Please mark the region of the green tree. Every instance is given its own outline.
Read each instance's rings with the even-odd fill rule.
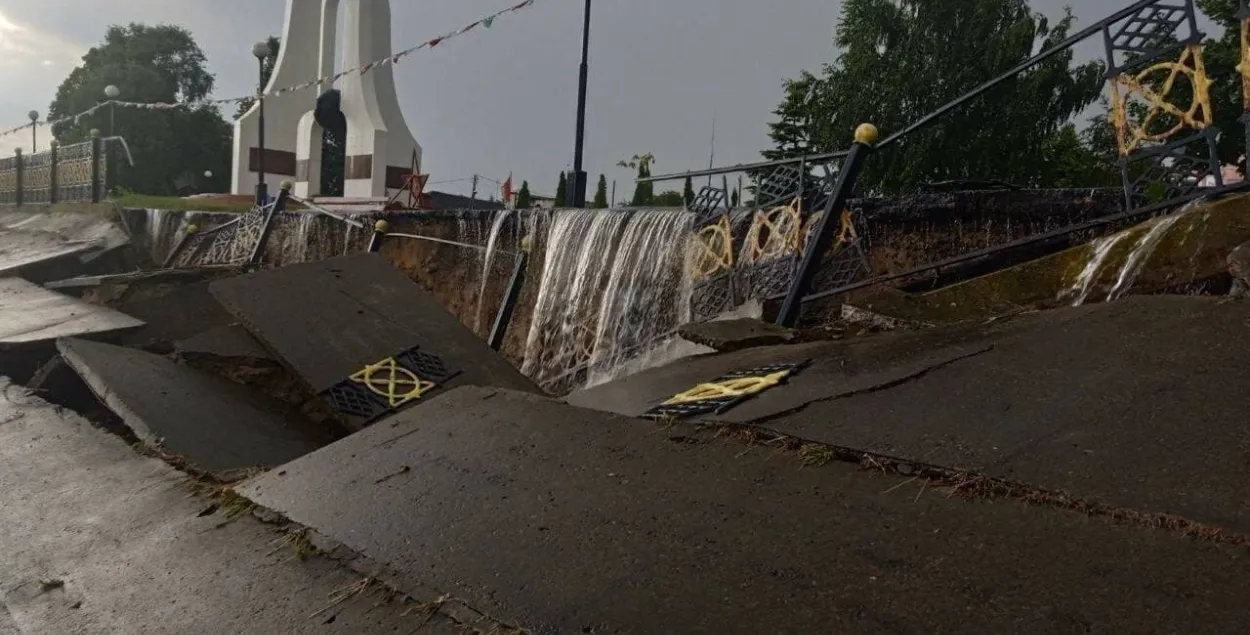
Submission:
[[[554,207],[563,207],[567,205],[568,183],[566,173],[562,171],[560,174],[555,196]]]
[[[150,26],[132,23],[126,26],[110,26],[103,41],[83,55],[83,62],[61,83],[49,109],[48,119],[70,118],[102,102],[104,88],[110,84],[118,86],[124,100],[139,102],[195,102],[207,98],[213,88],[214,78],[206,69],[206,57],[185,28],[166,25]],[[135,166],[119,161],[116,186],[148,194],[173,194],[179,177],[196,177],[208,169],[215,175],[206,186],[221,191],[229,185],[231,129],[214,107],[203,106],[162,110],[115,109],[115,134],[125,137]],[[103,108],[93,114],[54,126],[53,134],[63,145],[87,140],[91,128],[109,132],[109,110]]]
[[[341,136],[330,130],[323,129],[321,170],[321,196],[342,196],[344,192],[345,144]]]
[[[695,193],[694,191],[691,177],[687,176],[685,180],[682,194],[684,206],[688,208],[692,205],[695,199]]]
[[[666,190],[655,196],[651,200],[648,204],[653,206],[662,207],[682,207],[684,200],[682,193],[675,190]]]
[[[1226,163],[1236,163],[1246,151],[1245,126],[1238,120],[1244,111],[1241,77],[1236,68],[1240,59],[1240,22],[1237,17],[1238,0],[1198,0],[1198,5],[1204,14],[1223,29],[1223,34],[1206,45],[1204,52],[1204,65],[1209,76],[1214,82],[1210,90],[1213,113],[1213,123],[1222,131],[1218,141],[1218,149],[1221,160]],[[1189,95],[1179,95],[1172,103],[1187,104]]]
[[[650,153],[635,155],[628,160],[618,162],[618,166],[638,169],[638,179],[651,177],[650,166],[656,158]],[[655,198],[653,184],[649,182],[640,182],[636,184],[633,197],[630,204],[633,207],[643,207],[653,204]]]
[[[516,197],[516,209],[527,209],[533,206],[532,196],[528,185],[528,181],[523,181],[520,189]]]
[[[281,44],[280,38],[273,36],[269,36],[266,41],[269,51],[263,62],[261,69],[261,78],[260,83],[262,88],[268,86],[272,73],[275,68]],[[255,102],[254,98],[248,97],[239,103],[233,118],[237,119],[251,109]]]
[[[607,199],[607,184],[605,175],[601,174],[598,181],[596,192],[593,199],[592,208],[597,209],[605,209],[609,207],[609,203]]]
[[[805,73],[788,82],[770,131],[774,145],[768,157],[847,149],[854,127],[867,121],[875,124],[888,136],[1030,57],[1034,52],[1067,38],[1074,22],[1070,11],[1053,25],[1042,15],[1033,13],[1026,0],[846,0],[833,40],[840,54],[817,74]],[[860,190],[886,193],[903,191],[923,182],[955,179],[1002,180],[1026,186],[1044,185],[1054,174],[1053,157],[1037,150],[1044,147],[1088,154],[1088,145],[1054,142],[1056,135],[1072,140],[1064,126],[1098,98],[1103,85],[1101,65],[1093,62],[1074,66],[1071,50],[1053,57],[876,154],[865,166]],[[1080,165],[1086,158],[1064,158],[1061,165]]]

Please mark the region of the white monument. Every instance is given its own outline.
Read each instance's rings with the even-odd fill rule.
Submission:
[[[422,151],[406,125],[397,99],[392,64],[381,64],[364,73],[352,73],[341,79],[341,109],[346,119],[344,197],[381,198],[404,185],[405,176],[412,172],[414,154],[419,161]],[[322,128],[313,120],[316,99],[329,84],[265,99],[265,179],[272,193],[282,180],[295,180],[294,194],[303,197],[320,194]],[[333,75],[339,0],[288,0],[281,46],[266,92]],[[342,49],[344,69],[351,69],[392,55],[390,0],[345,0]],[[257,181],[259,106],[254,106],[234,123],[232,191],[237,194],[253,194]]]

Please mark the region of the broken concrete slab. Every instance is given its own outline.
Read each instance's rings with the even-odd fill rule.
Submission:
[[[365,253],[252,273],[212,282],[210,292],[259,340],[318,393],[337,385],[364,367],[419,346],[422,352],[438,355],[445,364],[460,373],[441,386],[445,389],[461,385],[488,385],[540,392],[539,388],[444,309],[431,295],[378,255]]]
[[[53,340],[62,337],[72,337],[110,333],[138,328],[144,325],[143,321],[109,308],[90,304],[81,300],[46,289],[20,278],[0,278],[0,330],[0,345],[11,345]]]
[[[421,626],[428,614],[401,602],[385,602],[385,590],[374,587],[352,598],[350,591],[363,577],[324,558],[296,559],[293,547],[282,547],[283,534],[245,515],[228,521],[203,498],[189,495],[187,477],[159,461],[136,455],[123,441],[98,430],[70,411],[24,396],[19,386],[0,385],[0,576],[0,635],[64,635],[72,633],[176,633],[180,635],[268,635],[315,632],[330,635],[378,635],[385,634],[450,635],[463,632],[440,613]],[[434,596],[417,596],[417,602],[433,601]]]
[[[82,377],[93,393],[119,417],[144,442],[185,458],[192,466],[216,474],[252,468],[277,465],[312,451],[321,445],[321,436],[297,421],[283,416],[283,406],[266,400],[244,387],[143,351],[83,340],[65,339],[57,343],[62,357]]]
[[[175,349],[180,357],[208,357],[222,359],[241,359],[275,361],[270,353],[244,328],[236,324],[215,326],[175,343]]]
[[[740,318],[685,324],[678,329],[678,335],[690,342],[708,347],[720,352],[731,352],[748,348],[779,345],[790,343],[795,337],[794,331],[777,325],[750,318]]]
[[[1250,532],[1250,442],[1245,433],[1245,404],[1239,372],[1250,337],[1250,305],[1209,298],[1161,296],[1129,299],[1116,303],[1037,314],[1002,328],[987,328],[981,340],[966,345],[990,347],[985,353],[894,383],[883,382],[873,389],[816,401],[780,416],[750,411],[750,402],[730,413],[786,435],[1019,481],[1099,503],[1182,516],[1203,523]],[[814,366],[808,379],[834,382]],[[778,389],[759,396],[760,406],[777,397]]]
[[[1115,525],[1066,511],[1007,503],[967,502],[890,477],[874,478],[845,463],[810,469],[771,450],[748,451],[736,443],[703,440],[657,426],[513,391],[467,387],[451,391],[249,482],[239,493],[401,573],[538,633],[868,633],[905,632],[1052,633],[1083,629],[1138,633],[1221,632],[1244,624],[1243,556],[1153,529]],[[1159,592],[1157,572],[1168,571],[1168,593]]]

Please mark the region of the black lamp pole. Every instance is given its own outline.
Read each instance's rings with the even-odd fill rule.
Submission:
[[[573,182],[569,184],[567,195],[567,206],[575,208],[585,208],[587,176],[583,169],[583,151],[585,131],[585,119],[588,66],[588,56],[590,25],[591,0],[585,0],[583,39],[582,44],[582,55],[579,73],[579,85],[575,149],[573,168]]]
[[[256,188],[256,205],[264,205],[268,199],[265,178],[265,105],[264,99],[265,79],[265,62],[269,52],[268,42],[259,42],[253,48],[253,54],[258,60],[258,100],[259,104],[258,119],[258,155],[257,159],[258,181]]]

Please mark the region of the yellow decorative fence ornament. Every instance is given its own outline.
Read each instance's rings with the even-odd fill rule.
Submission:
[[[408,402],[417,399],[437,385],[433,382],[422,379],[409,369],[403,367],[392,357],[367,366],[350,376],[350,380],[362,386],[385,399],[391,408],[395,408]]]
[[[1212,82],[1207,75],[1203,61],[1203,47],[1199,43],[1185,46],[1178,61],[1154,64],[1135,74],[1123,73],[1111,79],[1111,122],[1116,131],[1118,150],[1122,156],[1127,156],[1146,143],[1166,141],[1186,128],[1202,130],[1211,125],[1212,109],[1209,90]],[[1177,79],[1183,75],[1188,78],[1193,90],[1192,100],[1187,110],[1183,110],[1168,101]],[[1131,121],[1128,115],[1128,104],[1135,95],[1147,104],[1147,112],[1140,122]],[[1169,115],[1177,121],[1172,127],[1162,132],[1151,132],[1150,128],[1161,115]],[[1167,76],[1157,92],[1147,82],[1149,75],[1167,71]]]
[[[756,212],[747,237],[748,252],[747,257],[751,265],[783,255],[788,252],[798,252],[801,248],[802,229],[801,200],[798,196],[789,205],[776,207],[766,212],[762,210]]]
[[[699,402],[730,397],[742,397],[754,395],[778,384],[793,372],[789,369],[762,376],[733,378],[720,381],[700,384],[689,390],[678,394],[667,400],[662,404],[667,406]]]
[[[1235,70],[1241,75],[1243,105],[1247,111],[1250,111],[1250,19],[1242,19],[1240,29],[1240,61]]]
[[[728,215],[723,215],[719,221],[702,228],[691,237],[689,251],[689,268],[691,277],[696,280],[709,277],[724,270],[732,269],[734,265],[732,249],[732,236]]]

